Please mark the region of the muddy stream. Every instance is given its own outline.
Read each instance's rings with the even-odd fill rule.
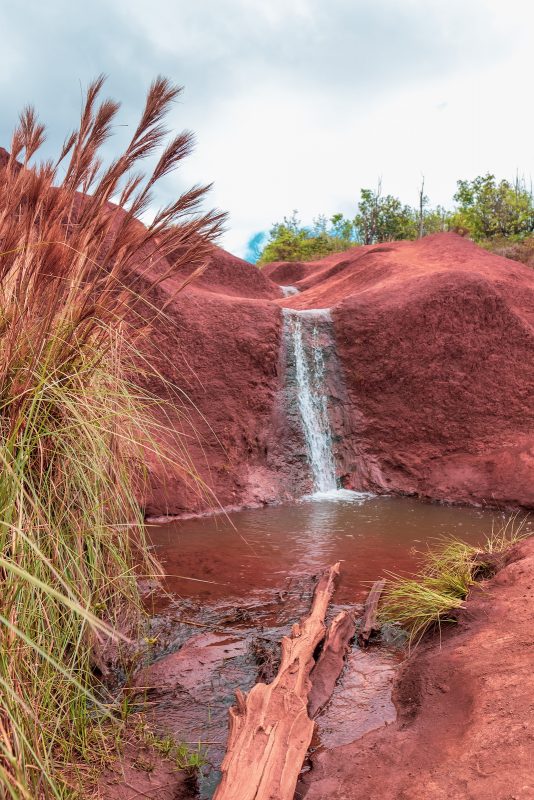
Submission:
[[[195,798],[210,799],[219,777],[218,769],[225,749],[228,707],[233,703],[235,688],[249,689],[258,679],[269,681],[277,670],[280,637],[309,609],[316,574],[332,563],[342,559],[342,570],[329,616],[350,605],[360,610],[371,583],[387,573],[410,574],[417,566],[419,553],[441,537],[451,535],[473,543],[481,542],[494,525],[502,522],[501,512],[425,503],[414,499],[342,494],[336,499],[314,500],[150,526],[150,537],[168,575],[164,585],[168,595],[157,592],[150,596],[155,663],[151,670],[151,685],[159,687],[147,693],[154,726],[163,734],[169,733],[205,757]],[[396,720],[390,692],[395,668],[402,657],[402,645],[393,641],[362,651],[355,643],[330,703],[317,720],[316,747],[330,747],[354,741],[369,731]]]

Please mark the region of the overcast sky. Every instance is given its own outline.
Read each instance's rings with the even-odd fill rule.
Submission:
[[[213,181],[212,204],[229,212],[228,229],[221,243],[236,255],[245,256],[250,238],[296,208],[304,223],[321,213],[355,213],[360,186],[374,186],[381,175],[384,190],[414,204],[422,173],[432,203],[450,204],[457,177],[469,178],[489,170],[500,177],[532,173],[533,129],[534,5],[524,0],[208,0],[30,0],[0,0],[0,144],[7,147],[18,112],[28,101],[36,105],[49,130],[48,153],[54,153],[79,113],[81,88],[100,71],[109,74],[108,93],[123,102],[120,123],[131,128],[151,79],[160,72],[186,88],[170,119],[173,127],[195,130],[198,148],[180,172],[166,180],[158,199],[163,203],[189,183]],[[116,147],[129,128],[117,128]]]

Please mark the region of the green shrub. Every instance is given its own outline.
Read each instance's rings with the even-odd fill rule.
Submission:
[[[447,539],[436,549],[425,554],[422,568],[414,578],[404,578],[394,575],[387,581],[380,605],[379,618],[382,624],[387,623],[398,625],[407,631],[410,645],[417,644],[425,633],[434,625],[440,626],[444,622],[454,620],[456,611],[463,607],[463,603],[478,576],[491,569],[494,556],[505,552],[527,534],[524,532],[525,520],[519,522],[515,514],[500,528],[491,532],[482,548],[475,547],[455,539]]]

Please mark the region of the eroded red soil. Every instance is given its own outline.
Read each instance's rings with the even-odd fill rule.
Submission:
[[[415,800],[531,800],[534,796],[534,673],[532,668],[534,651],[534,538],[521,544],[510,557],[514,559],[491,580],[472,591],[458,625],[444,631],[441,646],[436,638],[420,646],[403,666],[394,695],[398,713],[397,722],[345,746],[317,753],[313,759],[313,767],[299,787],[296,798],[310,800]]]
[[[94,800],[139,800],[139,798],[148,798],[152,800],[190,800],[196,796],[195,790],[196,780],[194,774],[184,770],[178,770],[171,760],[165,758],[153,748],[137,744],[127,744],[123,749],[122,755],[104,772],[99,781],[96,792],[93,796]]]
[[[281,306],[299,309],[331,307],[340,374],[334,393],[340,413],[333,414],[338,475],[348,488],[401,492],[458,502],[534,506],[534,497],[534,272],[527,266],[487,252],[453,233],[428,237],[418,242],[401,242],[357,248],[315,262],[267,265],[262,271],[216,248],[208,271],[172,301],[147,342],[147,356],[163,374],[189,396],[183,405],[174,398],[171,416],[185,430],[190,457],[222,507],[261,503],[296,496],[309,479],[304,443],[297,427],[288,425]],[[154,466],[146,506],[150,514],[198,512],[210,505],[178,471]],[[184,276],[179,276],[160,287],[155,303],[163,306]],[[276,283],[296,285],[301,293],[284,299]],[[155,392],[165,394],[164,387],[153,382]]]
[[[276,468],[268,465],[280,381],[278,373],[281,327],[280,309],[272,300],[280,296],[280,290],[250,264],[214,248],[212,261],[205,273],[182,291],[167,306],[164,316],[154,318],[150,311],[146,312],[151,321],[151,331],[144,343],[144,354],[150,367],[146,381],[151,392],[167,400],[169,404],[158,413],[163,428],[175,428],[184,433],[183,443],[191,469],[190,475],[172,464],[153,459],[150,477],[150,489],[144,503],[148,515],[196,512],[212,508],[259,503],[276,499],[282,492]],[[181,272],[160,286],[151,296],[155,307],[165,306],[186,277]],[[193,472],[199,473],[206,490],[201,496]]]

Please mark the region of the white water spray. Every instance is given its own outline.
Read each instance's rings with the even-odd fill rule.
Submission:
[[[283,310],[287,346],[291,348],[294,360],[296,388],[300,420],[304,435],[309,463],[312,474],[314,491],[323,494],[337,491],[336,473],[325,381],[325,362],[320,327],[322,322],[324,336],[324,324],[331,324],[329,309],[320,309],[309,311],[299,311],[287,308]]]
[[[284,297],[287,297],[295,295],[299,293],[299,289],[296,287],[291,285],[287,285],[283,286],[281,284],[280,288],[282,291]]]

